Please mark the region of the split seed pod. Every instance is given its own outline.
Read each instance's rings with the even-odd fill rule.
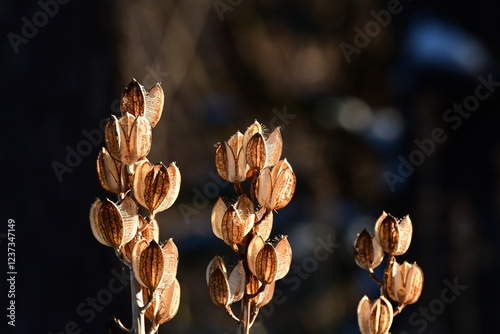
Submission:
[[[384,253],[382,248],[375,237],[370,235],[366,229],[364,229],[358,236],[354,244],[354,254],[356,263],[362,268],[367,270],[376,268],[380,265],[384,257]]]
[[[144,158],[149,152],[151,147],[152,137],[151,125],[147,119],[143,116],[134,117],[132,114],[127,113],[119,119],[112,115],[105,128],[105,138],[106,146],[111,156],[116,160],[128,165],[131,165]]]
[[[245,273],[242,261],[239,261],[237,265],[233,268],[229,274],[228,274],[223,260],[217,255],[209,264],[207,268],[207,283],[209,287],[209,292],[212,302],[216,305],[226,307],[235,302],[239,301],[243,297],[245,289]]]
[[[213,208],[211,218],[213,231],[216,236],[223,240],[229,245],[240,244],[244,238],[251,230],[255,221],[254,205],[250,199],[245,195],[239,197],[236,203],[228,207],[220,197]]]
[[[283,144],[281,134],[279,128],[276,128],[265,140],[264,137],[260,132],[254,134],[248,142],[246,150],[246,157],[248,165],[252,168],[260,170],[266,167],[274,166],[279,160],[281,156]]]
[[[162,324],[172,319],[177,313],[179,308],[181,291],[179,282],[176,278],[173,283],[166,288],[157,290],[153,295],[152,302],[145,312],[145,316],[155,324],[158,325]],[[143,299],[147,301],[149,290],[143,287]]]
[[[401,305],[407,305],[415,303],[420,296],[423,288],[423,280],[424,278],[422,269],[415,263],[410,264],[406,261],[401,265],[394,261],[390,265],[387,271],[387,274],[384,281],[385,285],[384,287],[387,294],[390,298]]]
[[[265,243],[261,236],[258,235],[253,238],[248,247],[247,258],[248,266],[250,270],[257,278],[260,282],[269,284],[284,277],[288,272],[291,264],[292,256],[292,250],[286,236],[283,237],[274,245],[270,243]]]
[[[138,203],[150,211],[155,213],[163,211],[169,208],[175,201],[179,193],[181,180],[180,172],[174,161],[167,167],[161,163],[153,165],[145,159],[137,164],[134,177],[134,196]]]
[[[121,101],[121,110],[123,115],[129,113],[136,117],[139,116],[143,116],[150,122],[152,129],[157,124],[161,116],[164,104],[164,93],[160,84],[158,83],[152,87],[148,92],[145,88],[134,79],[128,85],[123,91]]]
[[[272,169],[267,167],[262,170],[257,180],[256,189],[257,197],[259,204],[271,210],[277,210],[286,206],[290,201],[295,190],[296,182],[296,178],[291,166],[286,159],[285,159],[278,162]]]
[[[98,156],[97,161],[97,172],[100,183],[102,187],[106,190],[116,194],[124,193],[130,188],[127,175],[123,168],[124,165],[120,162],[112,158],[108,151],[103,147]]]
[[[137,204],[129,197],[125,197],[125,199],[118,205],[108,199],[104,202],[98,199],[93,203],[90,212],[90,220],[92,232],[97,240],[104,245],[118,249],[133,239],[137,231],[138,225]]]
[[[407,215],[398,222],[395,217],[385,212],[384,211],[375,224],[375,234],[378,242],[386,253],[396,256],[404,254],[408,249],[410,245],[412,236],[412,224],[409,216]]]
[[[370,301],[366,294],[360,301],[357,308],[358,322],[359,327],[362,334],[387,334],[392,324],[393,316],[393,309],[391,303],[386,298],[382,296],[374,302]]]

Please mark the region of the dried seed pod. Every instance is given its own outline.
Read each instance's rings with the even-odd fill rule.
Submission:
[[[180,285],[177,279],[175,279],[172,284],[165,288],[156,291],[153,296],[152,302],[145,312],[145,316],[155,324],[158,325],[162,324],[172,319],[177,313],[179,307],[181,290]],[[149,290],[143,287],[143,299],[147,301]]]
[[[165,260],[162,248],[154,240],[148,243],[144,240],[135,244],[132,254],[132,264],[135,277],[141,285],[153,291],[159,286],[163,279],[165,271]]]
[[[152,137],[151,126],[148,120],[143,116],[134,117],[132,114],[127,113],[118,120],[114,115],[107,123],[105,129],[105,136],[106,146],[111,156],[116,160],[128,165],[131,165],[144,158],[149,152],[151,147]]]
[[[264,290],[255,297],[253,299],[255,302],[257,310],[258,309],[268,304],[273,298],[274,293],[275,289],[275,281],[271,282],[273,283],[267,284],[264,288]]]
[[[271,244],[265,244],[263,249],[258,253],[255,262],[255,266],[256,276],[260,282],[268,284],[272,283],[276,277],[278,266],[278,258],[276,252],[274,248]]]
[[[354,244],[354,254],[356,263],[362,268],[367,270],[376,268],[380,265],[384,257],[384,253],[382,248],[375,237],[370,235],[366,229],[364,229],[358,236]]]
[[[398,222],[396,218],[384,211],[375,224],[375,235],[378,242],[386,253],[396,256],[404,254],[408,249],[410,245],[412,236],[412,224],[409,216],[406,216]]]
[[[146,158],[137,164],[134,177],[134,197],[136,201],[151,212],[157,213],[168,209],[175,201],[178,195],[180,189],[181,177],[180,173],[174,161],[167,167],[160,163],[152,166]]]
[[[207,267],[206,274],[206,280],[208,285],[209,283],[209,279],[212,273],[217,269],[221,269],[225,276],[226,274],[226,270],[224,262],[220,256],[215,256],[211,261]]]
[[[222,230],[221,231],[222,225],[222,220],[224,215],[228,208],[224,201],[223,201],[221,197],[219,197],[212,211],[211,218],[212,230],[213,232],[218,238],[223,239]]]
[[[257,198],[259,203],[270,210],[277,210],[286,206],[291,199],[295,190],[296,182],[296,177],[289,163],[288,163],[286,159],[279,161],[271,170],[268,166],[262,170],[257,180],[256,189]]]
[[[248,266],[253,275],[257,276],[256,271],[256,260],[257,256],[262,249],[264,248],[265,244],[264,240],[261,236],[257,235],[258,236],[253,237],[248,246],[247,251],[247,260]]]
[[[102,187],[106,190],[116,194],[124,193],[130,188],[127,175],[123,168],[123,164],[118,161],[113,159],[104,146],[98,155],[97,162],[97,172],[100,183]]]
[[[253,226],[255,218],[253,202],[245,195],[242,195],[235,204],[230,206],[223,215],[220,223],[218,221],[211,223],[216,225],[214,231],[218,233],[218,225],[220,224],[220,230],[223,240],[229,245],[240,244],[245,236],[250,232]],[[220,210],[215,213],[214,219],[219,217],[222,204],[219,204],[220,207],[215,209]]]
[[[391,303],[386,298],[382,296],[374,302],[371,302],[366,295],[360,300],[357,308],[358,322],[359,327],[362,334],[387,334],[391,326],[393,318],[393,309]]]
[[[386,271],[384,282],[385,283],[384,288],[388,296],[393,300],[403,306],[415,303],[420,296],[423,288],[423,271],[416,263],[410,264],[406,261],[400,266],[396,261],[392,261]]]
[[[145,101],[144,90],[142,86],[134,78],[127,86],[124,90],[122,94],[121,101],[121,109],[122,115],[126,115],[128,113],[136,117],[144,115],[145,107]]]
[[[248,165],[252,168],[260,170],[266,167],[274,166],[278,162],[282,152],[282,146],[283,146],[281,134],[279,128],[276,128],[265,140],[261,133],[255,133],[249,141],[246,148],[246,156]]]
[[[142,231],[142,237],[147,240],[146,241],[150,242],[154,239],[158,244],[159,240],[159,233],[160,233],[159,229],[159,225],[156,219],[152,219],[149,223],[145,223],[147,224],[146,228]],[[144,219],[141,215],[140,218]]]
[[[265,207],[261,207],[257,213],[256,214],[256,221],[258,221],[258,225],[257,223],[255,224],[253,229],[255,234],[261,236],[263,240],[267,240],[270,236],[272,231],[273,223],[273,215],[272,211],[267,210]]]
[[[162,88],[160,83],[155,84],[145,95],[145,110],[144,115],[150,123],[152,128],[154,128],[158,122],[161,117],[163,109],[164,103],[164,92]]]
[[[133,239],[137,231],[138,223],[137,207],[134,201],[130,197],[126,197],[118,206],[107,198],[104,203],[98,198],[93,204],[90,211],[90,219],[92,232],[98,241],[105,245],[117,249],[124,245]]]

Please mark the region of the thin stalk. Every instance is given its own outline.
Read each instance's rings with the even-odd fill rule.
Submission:
[[[130,272],[131,300],[132,316],[132,329],[135,334],[146,334],[145,327],[144,314],[140,312],[139,305],[143,304],[142,296],[142,292],[137,281],[136,280],[132,269]]]

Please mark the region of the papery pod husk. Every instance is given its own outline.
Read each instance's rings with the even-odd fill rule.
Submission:
[[[242,146],[245,150],[247,147],[249,142],[253,136],[257,133],[262,133],[262,127],[259,122],[256,120],[248,127],[243,135],[242,142]]]
[[[412,265],[405,261],[401,266],[396,261],[392,261],[388,266],[384,280],[384,289],[389,298],[401,305],[407,305],[415,303],[417,301],[421,294],[423,286],[423,272],[419,266],[415,263]]]
[[[273,246],[269,244],[265,244],[264,248],[259,252],[257,256],[255,261],[255,265],[256,277],[263,283],[270,284],[275,280],[277,272],[278,266],[278,260],[276,252]]]
[[[245,236],[251,229],[251,224],[249,227],[249,222],[242,219],[237,209],[232,204],[226,211],[222,219],[221,227],[223,239],[228,245],[233,245],[242,243]]]
[[[252,228],[254,224],[255,220],[255,210],[253,202],[245,195],[240,196],[235,204],[235,208],[237,209],[239,216],[244,226],[244,235],[246,235]]]
[[[124,90],[121,97],[121,109],[122,115],[126,115],[128,113],[136,117],[144,114],[145,108],[145,98],[143,88],[134,78],[127,86]]]
[[[410,217],[408,215],[404,217],[403,217],[399,223],[398,225],[399,227],[399,231],[400,239],[398,245],[398,247],[395,254],[396,256],[404,254],[408,249],[411,243],[413,229]]]
[[[237,301],[241,300],[244,294],[245,290],[245,272],[244,268],[243,261],[239,261],[235,267],[231,270],[228,276],[228,280],[229,288],[231,296],[231,303],[237,302]]]
[[[215,162],[216,168],[218,173],[224,180],[229,181],[228,174],[228,153],[226,148],[226,144],[224,142],[220,143],[219,143],[216,149],[215,154]]]
[[[290,268],[292,260],[292,250],[291,246],[288,241],[287,236],[284,236],[278,241],[274,247],[277,256],[278,264],[276,273],[275,280],[278,280],[284,277],[288,272]]]
[[[151,243],[142,238],[141,237],[139,240],[136,240],[134,245],[132,249],[131,257],[132,261],[132,269],[134,273],[134,276],[141,286],[146,287],[147,287],[145,282],[143,282],[140,274],[141,266],[141,255],[144,249]]]
[[[222,220],[225,213],[227,209],[227,206],[220,196],[219,197],[212,211],[211,216],[211,220],[212,230],[215,236],[219,237],[218,238],[223,240],[222,229]]]
[[[215,256],[210,262],[208,266],[207,265],[206,276],[207,286],[209,283],[209,279],[211,275],[216,269],[220,269],[223,273],[225,277],[226,273],[226,268],[223,259],[219,256]]]
[[[103,245],[111,247],[107,240],[101,231],[99,216],[100,209],[102,205],[102,202],[98,197],[91,206],[89,218],[90,218],[91,228],[93,234],[96,239]]]
[[[138,282],[142,285],[154,291],[161,283],[164,275],[165,262],[162,248],[153,240],[149,244],[147,247],[143,248],[137,260],[135,250],[133,253],[133,260],[134,274]],[[137,244],[133,249],[137,248]]]
[[[164,275],[161,283],[159,288],[163,288],[167,287],[172,284],[176,277],[179,258],[178,249],[171,237],[162,247],[164,258]]]
[[[362,334],[386,334],[392,325],[393,315],[392,305],[390,303],[386,298],[382,296],[374,302],[371,302],[367,296],[365,295],[360,301],[357,308],[358,324]]]
[[[234,135],[226,142],[225,141],[227,155],[228,177],[228,181],[235,183],[240,183],[246,180],[248,166],[246,162],[246,156],[245,149],[247,149],[243,147],[243,135],[239,131]]]
[[[255,187],[255,193],[257,197],[258,202],[261,206],[266,208],[270,210],[274,209],[271,204],[271,198],[273,186],[273,182],[271,178],[271,172],[270,167],[264,167],[259,174]]]
[[[253,228],[255,234],[261,236],[263,240],[267,240],[270,236],[272,231],[273,223],[273,215],[272,211],[268,211],[265,207],[261,207],[256,215],[256,219],[258,223],[255,224]]]
[[[265,141],[266,145],[266,159],[265,166],[273,166],[278,163],[282,153],[283,143],[280,128],[278,127],[271,132]]]
[[[135,236],[139,225],[139,221],[138,208],[136,203],[131,197],[127,196],[119,203],[118,207],[120,214],[122,218],[124,227],[121,245],[125,244],[132,240]]]
[[[148,204],[145,201],[145,197],[144,195],[146,191],[146,187],[145,180],[147,174],[153,169],[153,165],[149,162],[147,158],[144,158],[136,164],[134,173],[133,182],[133,196],[138,203],[144,208],[148,208]]]
[[[250,296],[256,295],[253,298],[251,298],[256,304],[259,300],[259,296],[255,294],[257,294],[257,293],[262,285],[262,284],[255,275],[249,273],[245,288],[246,294]]]
[[[153,165],[153,166],[149,172],[145,175],[144,182],[144,200],[146,204],[146,208],[151,212],[154,212],[161,204],[165,198],[166,198],[170,183],[168,174],[167,167],[161,163]]]
[[[105,129],[105,138],[106,146],[111,156],[116,160],[128,165],[131,165],[142,159],[148,154],[151,147],[152,137],[151,126],[146,118],[142,116],[135,117],[127,113],[118,120],[113,114],[107,123]]]
[[[264,240],[261,236],[257,235],[258,236],[253,237],[248,246],[247,251],[247,263],[250,270],[253,274],[253,275],[257,276],[256,263],[257,256],[262,249],[264,248],[265,244]]]
[[[130,186],[127,175],[123,168],[124,165],[120,162],[112,158],[108,151],[103,147],[98,156],[96,163],[98,177],[101,185],[104,189],[111,192],[115,194],[124,193],[130,188]]]
[[[167,193],[161,204],[153,211],[157,212],[161,212],[171,207],[177,198],[180,190],[181,180],[181,175],[179,170],[177,167],[175,162],[173,162],[165,169],[167,169],[169,184]]]
[[[266,161],[266,147],[265,140],[261,133],[255,133],[248,142],[246,149],[246,158],[247,162],[250,167],[255,169],[260,170],[265,167]]]
[[[209,278],[209,284],[208,282],[209,290],[209,294],[212,301],[215,305],[220,306],[225,306],[229,305],[231,301],[231,297],[229,288],[229,284],[225,275],[220,268],[216,268],[211,274]]]
[[[376,238],[370,235],[370,234],[365,228],[357,237],[355,241],[353,249],[354,251],[355,262],[362,268],[367,270],[376,268],[380,265],[384,257],[383,251]]]
[[[266,305],[273,299],[275,288],[275,284],[276,280],[271,283],[266,285],[264,289],[265,290],[260,293],[259,293],[257,297],[255,297],[256,301],[256,308],[258,309]]]
[[[149,243],[153,240],[155,240],[158,244],[159,242],[159,238],[160,234],[159,225],[156,219],[152,219],[149,223],[146,222],[147,226],[146,227],[142,232],[142,237],[148,241]],[[144,219],[142,216],[140,218]]]
[[[294,173],[286,158],[276,164],[273,168],[271,172],[271,178],[273,182],[272,189],[272,193],[270,201],[273,210],[277,210],[282,208],[286,206],[290,201],[294,193],[296,185],[296,178]]]
[[[154,128],[160,119],[161,117],[164,105],[164,92],[162,88],[160,83],[157,83],[149,90],[145,96],[145,110],[144,115],[150,123],[152,128]]]
[[[164,323],[172,319],[177,313],[179,307],[180,301],[180,297],[181,291],[179,283],[176,278],[173,283],[168,287],[164,289],[160,289],[155,292],[152,301],[151,305],[146,309],[145,316],[151,321],[159,325]],[[148,299],[149,290],[143,287],[143,301]]]

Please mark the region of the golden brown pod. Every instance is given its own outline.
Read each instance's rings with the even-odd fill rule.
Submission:
[[[122,115],[126,115],[128,113],[136,117],[144,114],[145,108],[145,100],[143,88],[134,78],[125,88],[122,93],[121,100],[121,109]]]
[[[356,263],[362,268],[367,270],[376,268],[380,265],[384,257],[384,253],[382,248],[375,237],[370,235],[366,229],[365,228],[357,237],[354,244],[354,255]]]
[[[397,262],[393,261],[389,266],[384,282],[385,284],[384,288],[389,297],[400,305],[404,306],[415,303],[420,296],[423,288],[423,283],[424,277],[422,269],[415,263],[411,264],[405,261],[401,266]]]
[[[382,296],[374,302],[370,301],[366,295],[360,300],[357,308],[358,322],[359,327],[362,334],[387,334],[391,326],[393,318],[393,309],[391,303],[386,298]]]
[[[412,224],[408,215],[399,221],[391,215],[384,212],[375,223],[375,235],[378,242],[386,253],[396,256],[404,254],[408,249],[410,245],[412,237]]]

